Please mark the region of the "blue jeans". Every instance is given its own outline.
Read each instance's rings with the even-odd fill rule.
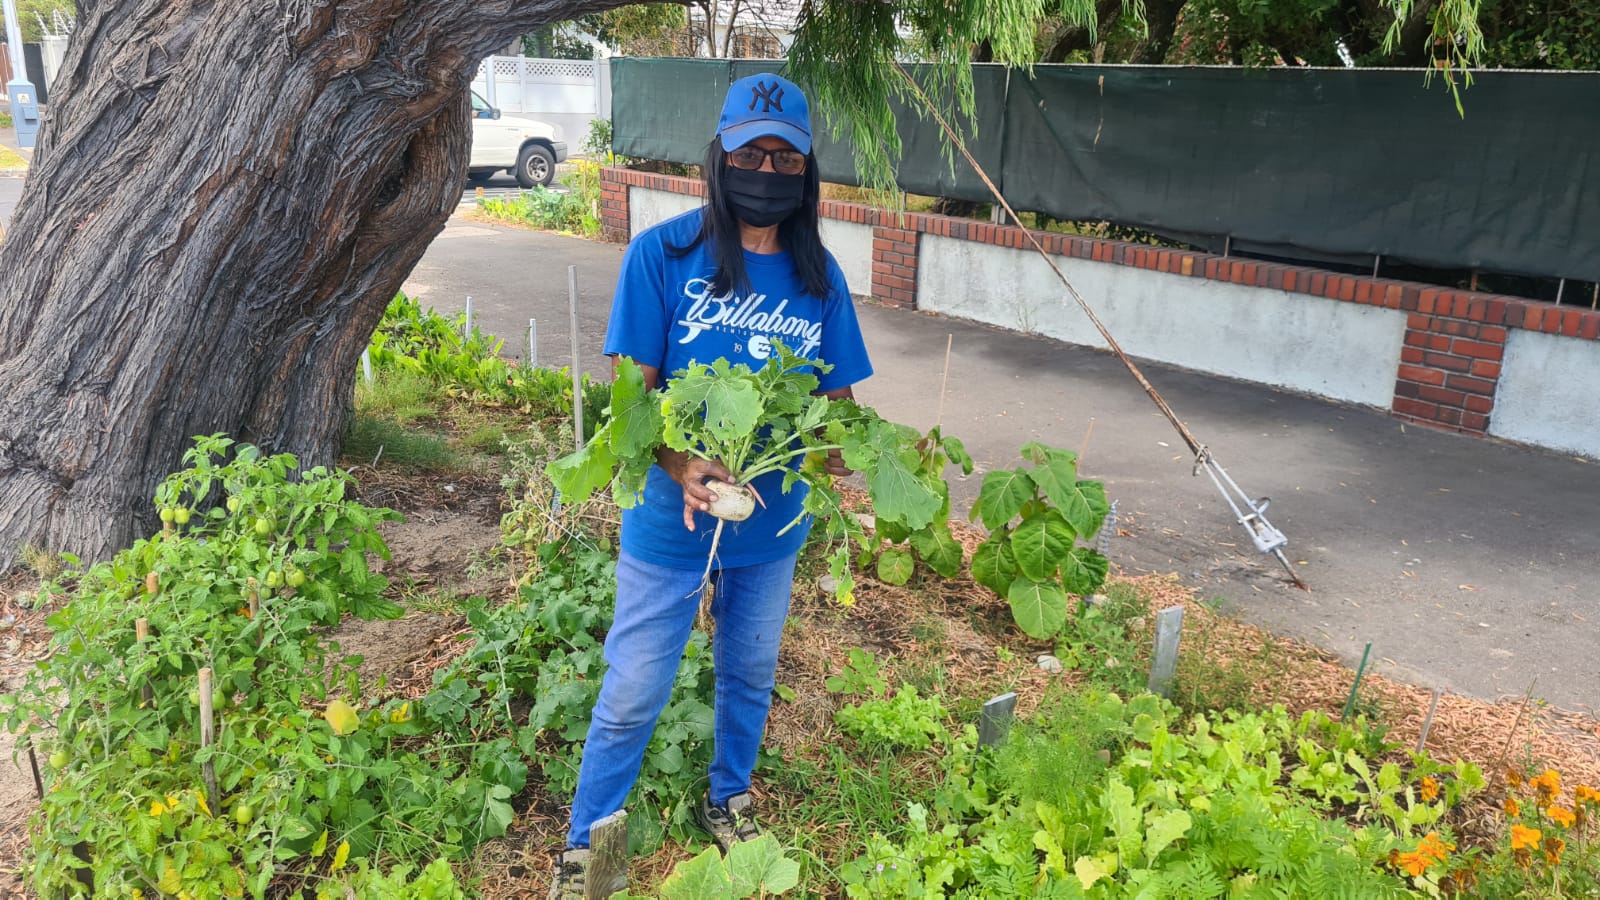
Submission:
[[[659,567],[622,552],[618,558],[616,614],[603,649],[608,665],[586,739],[567,842],[569,847],[587,847],[590,827],[596,821],[621,809],[640,771],[646,747],[670,693],[700,600],[703,571]],[[716,624],[713,645],[715,681],[714,756],[709,772],[709,794],[718,805],[749,788],[771,700],[781,636],[789,607],[796,556],[773,562],[712,572],[714,593],[711,613]]]

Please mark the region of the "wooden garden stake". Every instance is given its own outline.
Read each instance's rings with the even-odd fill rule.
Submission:
[[[1503,766],[1511,745],[1530,702],[1532,694],[1537,683],[1537,676],[1535,676],[1525,695],[1523,703],[1508,735],[1496,766],[1499,767]]]
[[[1443,690],[1436,688],[1433,692],[1431,702],[1419,735],[1416,751],[1420,753],[1424,751],[1426,742],[1439,702]]]
[[[142,646],[149,637],[149,626],[148,619],[142,617],[135,620],[136,642]],[[147,682],[141,688],[141,699],[146,706],[153,701],[153,690]]]
[[[213,719],[212,686],[213,672],[210,667],[200,669],[198,676],[198,686],[200,717],[200,743],[202,749],[209,748],[215,740]],[[220,805],[214,762],[208,758],[202,765],[202,773],[207,793],[208,802]]]
[[[253,577],[249,582],[249,589],[247,601],[248,614],[257,631],[256,643],[259,650],[264,640],[264,634],[262,626],[259,620],[260,610],[259,592],[256,581]]]
[[[616,884],[626,884],[628,868],[627,814],[623,809],[596,821],[590,828],[590,848],[591,854],[585,878],[585,900],[602,900],[609,895],[608,886]]]
[[[1341,716],[1341,722],[1348,723],[1351,715],[1359,686],[1369,659],[1371,647],[1371,642],[1367,642],[1363,655]]]
[[[585,444],[583,421],[583,402],[581,380],[582,374],[579,362],[578,295],[577,288],[577,270],[575,265],[569,265],[568,270],[571,343],[571,372],[573,384],[574,422],[576,450],[581,451]]]
[[[156,571],[152,571],[146,574],[145,584],[145,588],[147,595],[153,596],[157,594],[159,589],[159,577]]]
[[[1005,741],[1014,718],[1014,712],[1017,701],[1017,693],[1009,692],[985,702],[981,710],[979,728],[979,746],[989,747],[997,746]]]
[[[27,751],[32,775],[38,799],[43,800],[44,796],[41,774],[31,734],[27,738]]]
[[[1077,459],[1077,464],[1080,471],[1086,454],[1095,421],[1095,417],[1090,417],[1087,424],[1085,435],[1081,444]]]
[[[947,335],[947,345],[940,391],[935,423],[936,428],[942,424],[942,416],[944,407],[953,340],[953,333]]]
[[[1159,611],[1156,618],[1153,659],[1147,683],[1147,689],[1166,698],[1170,698],[1172,683],[1175,677],[1184,611],[1182,606],[1172,606]]]

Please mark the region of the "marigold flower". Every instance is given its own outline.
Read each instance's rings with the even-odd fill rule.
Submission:
[[[1577,801],[1582,802],[1587,802],[1600,803],[1600,791],[1585,785],[1578,785],[1575,789],[1575,796]]]
[[[1559,864],[1561,855],[1565,847],[1565,841],[1561,839],[1553,837],[1543,839],[1542,846],[1547,861],[1552,864]]]
[[[1509,786],[1514,789],[1521,787],[1524,777],[1522,772],[1518,769],[1514,767],[1509,767],[1506,773],[1506,780]]]
[[[1560,775],[1556,770],[1547,769],[1534,779],[1530,783],[1537,791],[1545,803],[1553,801],[1560,793]]]
[[[1513,850],[1536,847],[1543,833],[1538,829],[1532,828],[1518,824],[1513,824],[1510,830]]]
[[[1545,810],[1545,815],[1554,822],[1564,827],[1569,828],[1574,824],[1575,818],[1573,812],[1563,807],[1552,805]]]
[[[1436,832],[1429,832],[1419,843],[1417,852],[1443,863],[1454,849],[1455,845],[1441,840]]]
[[[1531,866],[1532,858],[1530,849],[1524,847],[1513,850],[1513,858],[1516,865],[1525,870]]]
[[[1515,797],[1509,795],[1504,799],[1503,809],[1508,816],[1515,817],[1520,816],[1520,806]]]
[[[1439,793],[1439,784],[1434,778],[1426,776],[1421,780],[1420,794],[1423,802],[1431,802],[1436,799]]]
[[[1420,876],[1436,862],[1429,856],[1420,852],[1403,852],[1398,855],[1398,866],[1411,876]]]

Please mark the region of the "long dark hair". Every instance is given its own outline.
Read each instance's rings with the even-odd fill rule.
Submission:
[[[707,190],[707,200],[700,230],[693,240],[682,246],[667,244],[666,251],[675,258],[686,256],[703,243],[707,244],[717,267],[710,288],[717,295],[750,290],[738,220],[722,186],[728,165],[721,141],[718,136],[709,143],[703,169]],[[818,219],[820,183],[814,154],[808,154],[801,207],[778,226],[782,247],[789,253],[806,294],[826,298],[832,286],[828,273],[827,258],[820,234]]]

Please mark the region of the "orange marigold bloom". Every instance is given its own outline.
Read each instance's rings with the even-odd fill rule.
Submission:
[[[1420,852],[1403,852],[1398,855],[1399,867],[1412,876],[1420,876],[1436,862],[1429,856]]]
[[[1575,795],[1578,802],[1589,802],[1600,803],[1600,792],[1592,788],[1585,785],[1578,785],[1575,790]]]
[[[1509,795],[1504,800],[1503,809],[1508,816],[1515,817],[1520,815],[1520,806],[1516,798]]]
[[[1575,818],[1573,812],[1563,807],[1552,805],[1545,810],[1545,815],[1552,820],[1563,827],[1570,828],[1574,824]]]
[[[1543,833],[1538,829],[1531,828],[1518,824],[1513,824],[1510,830],[1513,850],[1536,847]]]
[[[1514,767],[1507,768],[1506,777],[1507,784],[1514,789],[1521,787],[1524,777],[1522,772],[1518,769]]]
[[[1558,864],[1562,853],[1565,847],[1565,841],[1554,837],[1550,837],[1543,840],[1542,846],[1546,860],[1552,864]]]
[[[1444,862],[1451,851],[1455,850],[1455,845],[1441,840],[1436,832],[1430,832],[1420,841],[1417,849],[1418,853],[1431,858],[1439,862]]]
[[[1436,799],[1439,793],[1439,785],[1437,781],[1431,777],[1425,776],[1421,782],[1421,787],[1420,791],[1421,797],[1424,802],[1431,802]]]
[[[1534,779],[1530,783],[1544,799],[1547,804],[1560,794],[1560,775],[1556,770],[1547,769]]]

